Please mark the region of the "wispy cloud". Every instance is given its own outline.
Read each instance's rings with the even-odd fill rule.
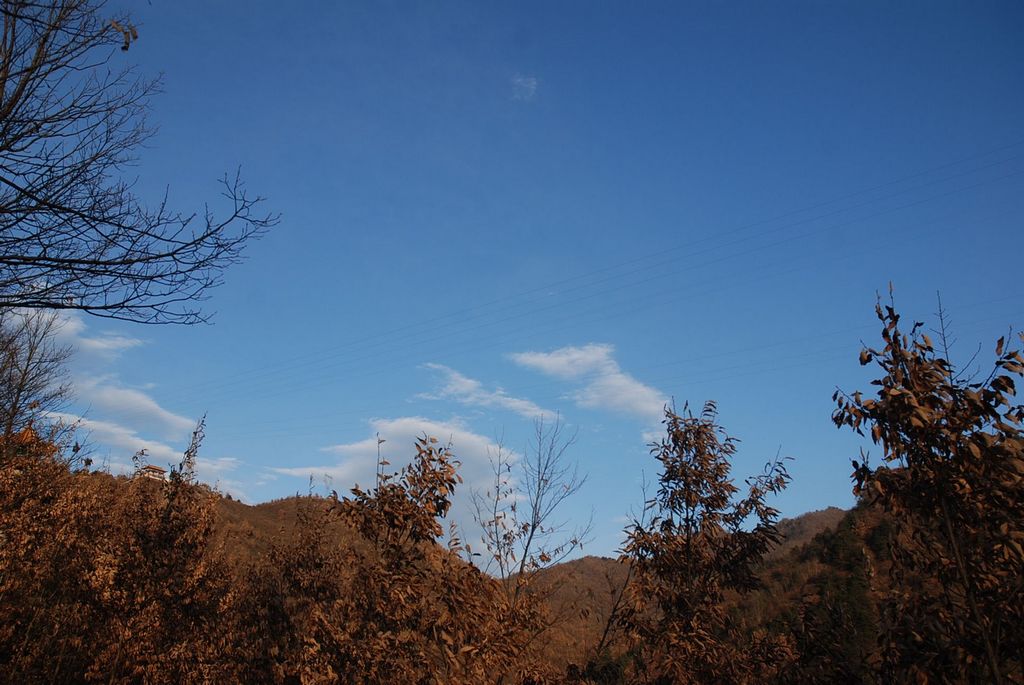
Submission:
[[[102,459],[112,473],[130,473],[134,467],[130,457],[143,450],[149,463],[164,466],[179,463],[196,421],[165,408],[152,396],[142,389],[124,386],[110,370],[123,351],[143,345],[144,340],[108,331],[92,332],[85,317],[77,312],[59,312],[55,335],[58,342],[72,346],[76,353],[72,358],[71,378],[76,400],[76,408],[50,414],[51,418],[77,427],[77,439],[93,447],[96,459]],[[240,499],[246,500],[246,485],[240,477],[245,465],[235,457],[207,457],[200,454],[196,461],[196,477]],[[84,358],[84,368],[78,365]]]
[[[161,441],[143,437],[136,430],[113,421],[87,418],[67,413],[52,413],[51,417],[70,425],[76,425],[81,435],[80,440],[101,450],[96,456],[104,460],[111,472],[117,474],[130,474],[134,468],[131,458],[141,451],[145,451],[145,462],[161,466],[175,466],[182,460],[183,450]],[[196,458],[195,473],[197,480],[213,485],[239,499],[244,501],[248,500],[246,483],[239,476],[244,469],[244,462],[234,457],[207,458],[201,454]]]
[[[75,390],[81,401],[90,406],[90,412],[94,410],[103,415],[112,415],[116,421],[133,425],[144,431],[157,433],[167,439],[179,439],[187,436],[195,425],[195,420],[172,412],[163,407],[154,399],[143,391],[121,386],[112,377],[101,377],[77,376],[74,380]]]
[[[142,437],[136,430],[113,421],[88,418],[66,413],[53,413],[53,418],[59,419],[68,424],[76,424],[88,437],[89,443],[109,450],[114,470],[130,469],[130,458],[139,451],[145,450],[150,463],[161,465],[177,463],[181,458],[181,452],[173,447],[163,442]]]
[[[618,372],[618,365],[612,358],[614,349],[612,345],[592,343],[584,346],[567,346],[548,352],[527,352],[515,353],[510,356],[516,363],[562,379],[573,379],[598,372]]]
[[[460,462],[459,473],[464,482],[457,488],[453,503],[452,518],[465,529],[472,524],[470,497],[471,490],[486,488],[493,477],[489,460],[499,447],[496,441],[474,432],[460,423],[449,421],[438,421],[418,416],[370,420],[370,436],[355,442],[337,444],[324,447],[322,451],[334,456],[334,460],[324,464],[272,469],[277,473],[305,479],[312,477],[315,481],[326,476],[340,493],[357,484],[366,488],[374,483],[378,445],[377,436],[386,441],[380,445],[382,456],[390,462],[393,471],[410,461],[414,453],[415,440],[424,435],[435,437],[443,443],[451,442],[454,455]],[[516,451],[503,447],[513,463],[521,457]]]
[[[555,414],[527,399],[511,396],[501,388],[488,389],[478,380],[470,378],[447,366],[429,362],[425,367],[440,372],[443,377],[443,385],[435,393],[422,393],[419,397],[432,400],[451,399],[468,406],[496,408],[511,411],[526,418],[547,418]]]
[[[614,357],[613,345],[592,343],[584,346],[568,346],[548,352],[525,352],[512,354],[511,359],[519,365],[536,370],[553,377],[578,383],[581,387],[569,395],[581,407],[594,408],[638,417],[650,423],[660,422],[667,397],[656,389],[641,382],[621,369]]]
[[[535,98],[539,84],[539,79],[535,76],[519,74],[512,75],[511,82],[513,93],[512,97],[516,100],[529,102]]]
[[[54,339],[60,344],[72,346],[76,353],[91,357],[96,357],[108,362],[120,355],[123,351],[143,345],[144,340],[109,331],[103,331],[96,333],[87,333],[88,326],[82,313],[68,310],[52,313],[56,323],[52,331]],[[16,308],[11,313],[16,317],[28,317],[40,314],[38,310]]]
[[[126,350],[143,345],[143,340],[110,332],[92,333],[80,312],[60,312],[56,333],[57,341],[75,347],[76,353],[72,359],[72,384],[79,403],[88,407],[87,415],[117,424],[134,426],[139,432],[157,434],[167,440],[177,440],[186,437],[195,424],[194,419],[173,412],[163,407],[149,394],[140,389],[124,386],[110,370],[117,357]],[[82,356],[89,358],[84,365],[79,364]]]
[[[225,457],[208,459],[200,457],[197,461],[197,470],[204,479],[215,479],[235,471],[241,467],[242,463],[239,459],[232,457]]]
[[[81,314],[69,311],[58,314],[59,322],[59,328],[57,334],[58,339],[73,346],[78,351],[111,359],[116,357],[126,350],[138,347],[145,343],[142,339],[132,337],[108,331],[90,334],[86,334],[88,328]]]
[[[216,486],[218,490],[229,493],[237,499],[244,501],[250,501],[247,492],[247,482],[243,482],[242,476],[246,465],[240,460],[234,457],[207,458],[201,455],[197,458],[195,468],[196,476],[199,480]]]

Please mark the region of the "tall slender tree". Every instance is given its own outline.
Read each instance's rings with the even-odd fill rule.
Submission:
[[[747,480],[748,492],[737,500],[738,489],[730,479],[731,463],[737,444],[717,423],[717,407],[708,401],[699,417],[666,408],[666,436],[650,450],[661,465],[658,492],[646,506],[651,515],[647,521],[636,521],[628,531],[624,554],[633,566],[629,601],[621,619],[633,637],[637,683],[717,683],[762,682],[789,657],[787,641],[760,635],[746,638],[723,610],[726,592],[746,592],[758,586],[756,567],[781,536],[776,526],[779,512],[766,503],[767,497],[782,490],[790,480],[783,462],[777,458],[769,462],[762,474]]]

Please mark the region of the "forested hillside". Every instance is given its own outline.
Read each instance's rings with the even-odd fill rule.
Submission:
[[[114,477],[101,472],[69,471],[45,443],[26,431],[7,444],[10,457],[3,480],[5,530],[20,531],[22,538],[7,537],[5,568],[34,569],[32,577],[5,574],[6,622],[38,632],[7,634],[7,668],[25,678],[67,682],[98,671],[109,673],[114,666],[98,657],[118,642],[116,629],[131,635],[130,666],[121,677],[154,679],[157,669],[181,678],[234,677],[276,679],[309,645],[292,654],[274,640],[295,640],[280,629],[296,630],[309,601],[340,602],[357,562],[373,570],[381,560],[350,520],[333,514],[340,501],[311,494],[250,506],[191,482],[179,471],[165,484],[143,477]],[[867,595],[866,569],[885,567],[884,514],[869,515],[862,507],[850,513],[832,509],[778,522],[789,535],[759,571],[765,586],[752,594],[726,602],[738,621],[752,628],[786,630],[811,603],[875,613],[884,573]],[[531,590],[544,598],[531,608],[543,620],[519,628],[539,633],[528,670],[552,677],[591,662],[603,636],[613,653],[623,648],[614,613],[627,581],[628,561],[585,556],[543,569]],[[496,602],[496,583],[430,541],[419,540],[423,550],[419,563],[448,558],[449,571],[475,578],[475,593],[489,587]],[[257,627],[267,635],[249,635],[249,646],[280,654],[280,663],[256,660],[251,652],[217,653],[234,632]],[[192,626],[184,633],[151,632],[128,617],[151,602],[161,617]],[[187,648],[212,660],[196,672],[168,667],[169,651]],[[443,587],[439,578],[414,573],[430,598]],[[857,645],[871,653],[875,622],[857,632]],[[263,613],[275,605],[284,613],[275,627]],[[847,630],[830,615],[821,620],[830,631]],[[34,538],[51,526],[60,532],[58,537]],[[486,620],[504,620],[493,608],[485,610]],[[49,594],[32,600],[34,583]],[[859,661],[851,656],[836,667],[851,668]],[[63,656],[59,663],[51,662],[52,649]],[[121,617],[103,606],[115,602]],[[452,601],[468,602],[465,594]]]
[[[734,441],[718,424],[712,402],[698,415],[666,409],[666,436],[651,449],[659,465],[659,488],[640,517],[626,527],[620,559],[586,557],[554,565],[546,552],[498,577],[483,572],[460,530],[444,526],[460,478],[452,450],[426,435],[416,443],[412,463],[393,473],[382,460],[374,487],[340,495],[296,497],[255,506],[243,505],[193,480],[204,428],[201,422],[184,457],[164,480],[142,465],[133,478],[92,472],[65,431],[42,436],[31,423],[4,436],[0,449],[0,607],[0,667],[16,682],[229,682],[761,682],[795,683],[920,681],[1017,682],[1021,677],[1021,483],[1024,477],[1023,407],[1008,402],[1024,361],[1000,339],[994,373],[981,384],[958,381],[924,335],[903,334],[894,309],[878,307],[886,348],[863,350],[862,364],[877,358],[883,374],[876,399],[837,392],[836,424],[868,429],[892,465],[853,464],[858,506],[847,512],[831,509],[783,522],[767,499],[791,483],[783,461],[775,460],[740,490],[729,473]],[[525,527],[492,528],[529,539],[539,519],[527,517]]]

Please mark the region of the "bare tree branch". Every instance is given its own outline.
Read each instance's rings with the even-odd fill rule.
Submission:
[[[44,427],[49,428],[50,438],[56,442],[69,434],[69,427],[50,420],[53,414],[62,410],[71,398],[72,388],[68,377],[67,362],[71,354],[70,346],[59,344],[54,337],[61,324],[55,313],[24,310],[12,312],[0,312],[0,434],[4,438],[3,445],[7,445],[10,438],[30,426],[40,433]]]
[[[554,518],[561,505],[580,490],[587,480],[580,474],[576,462],[568,462],[568,452],[575,443],[577,434],[566,434],[563,421],[558,416],[550,423],[539,417],[534,424],[534,432],[523,459],[515,465],[512,456],[499,439],[497,453],[492,456],[493,484],[485,493],[473,492],[475,517],[481,528],[488,560],[484,570],[496,572],[505,590],[510,612],[518,608],[529,590],[535,600],[541,589],[531,585],[539,571],[562,561],[585,544],[592,528],[592,522],[570,529],[567,523]],[[543,594],[549,595],[557,588],[549,586]]]
[[[130,65],[119,66],[115,56],[139,37],[128,16],[107,16],[103,0],[2,0],[3,31],[0,37],[0,308],[15,307],[82,310],[98,316],[148,323],[194,323],[207,320],[199,305],[221,281],[224,268],[239,261],[245,244],[277,223],[277,216],[258,212],[262,198],[248,194],[238,174],[221,179],[226,216],[217,217],[207,208],[201,214],[170,209],[166,196],[152,208],[142,202],[122,173],[152,131],[145,122],[150,100],[160,82],[139,77]]]

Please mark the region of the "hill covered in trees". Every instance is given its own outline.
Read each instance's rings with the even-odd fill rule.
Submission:
[[[466,616],[506,644],[480,647],[508,657],[509,675],[559,679],[567,672],[601,672],[598,647],[625,660],[620,628],[615,624],[616,601],[625,590],[630,568],[624,560],[586,557],[547,567],[537,575],[528,591],[537,598],[521,616],[502,615],[498,580],[482,574],[454,551],[390,526],[381,538],[358,528],[358,519],[342,514],[347,503],[332,497],[298,496],[252,506],[231,499],[189,479],[187,461],[164,482],[67,468],[52,445],[27,430],[7,441],[2,485],[5,539],[3,565],[5,672],[30,681],[73,682],[102,673],[117,680],[171,681],[235,677],[247,682],[340,677],[352,659],[320,653],[341,646],[320,640],[352,620],[362,621],[376,640],[387,639],[365,606],[354,606],[343,598],[361,575],[387,597],[389,613],[408,602],[406,619],[428,611],[430,627],[441,626],[439,609],[415,603],[447,596],[454,616],[463,603],[491,599]],[[730,599],[728,607],[753,629],[792,622],[812,591],[821,594],[851,573],[850,553],[865,568],[885,555],[873,527],[865,538],[861,513],[830,509],[779,522],[786,548],[760,569],[766,585],[749,597]],[[459,652],[447,652],[444,634],[390,636],[410,651],[402,659],[424,658],[440,669]],[[393,595],[404,574],[411,596]],[[606,666],[604,678],[625,679],[625,672]],[[864,596],[835,595],[847,605],[858,605]],[[322,624],[327,611],[332,612],[339,625]],[[871,562],[860,550],[872,540]],[[505,630],[523,631],[518,644]],[[518,623],[501,627],[507,617]],[[461,587],[446,582],[461,578]]]
[[[831,509],[783,522],[767,500],[790,483],[784,463],[776,459],[739,489],[729,471],[735,441],[718,425],[713,402],[697,414],[666,409],[665,436],[651,447],[660,469],[657,492],[626,530],[620,559],[586,557],[558,565],[545,547],[529,549],[545,518],[506,518],[500,479],[487,551],[503,571],[488,575],[458,530],[443,528],[460,475],[451,449],[424,435],[409,465],[391,473],[382,460],[374,487],[323,497],[297,497],[250,507],[194,482],[195,461],[204,434],[201,422],[180,464],[167,478],[119,477],[90,471],[65,431],[45,436],[29,423],[0,442],[0,668],[11,682],[361,682],[648,683],[1021,682],[1024,442],[1019,431],[1024,408],[1009,402],[1024,361],[1000,339],[994,373],[982,381],[962,381],[924,335],[901,333],[895,310],[879,307],[885,348],[863,350],[862,364],[876,360],[883,372],[875,398],[836,392],[835,424],[867,432],[884,447],[885,465],[853,464],[858,505],[848,513]],[[535,513],[545,500],[534,491],[521,503]],[[530,556],[513,565],[505,558],[521,548]],[[541,459],[542,474],[566,473]]]

